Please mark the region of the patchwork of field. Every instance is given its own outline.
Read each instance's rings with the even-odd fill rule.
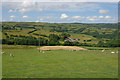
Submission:
[[[32,29],[27,29],[25,30],[6,30],[5,32],[10,36],[11,35],[15,35],[20,36],[18,35],[28,36],[32,36],[37,38],[40,36],[34,35],[32,34],[34,33],[38,34],[41,33],[45,35],[49,36],[49,34],[57,34],[58,35],[62,33],[60,32],[50,32],[46,30],[36,31],[30,34],[27,33],[34,30]],[[80,41],[77,41],[83,43],[85,39],[86,40],[91,40],[91,42],[86,42],[89,43],[94,44],[98,43],[99,40],[98,39],[93,37],[89,35],[82,34],[78,34],[70,33],[71,34],[71,38],[76,39],[80,39]],[[2,38],[5,39],[6,39],[6,37],[3,33],[2,35]],[[42,37],[42,36],[41,35],[41,37]]]
[[[117,30],[117,24],[74,24],[76,23],[72,24],[73,23],[67,24],[61,24],[47,23],[43,23],[27,22],[3,22],[2,25],[3,25],[2,30],[3,28],[2,33],[3,33],[2,35],[2,39],[6,39],[9,38],[11,39],[20,38],[20,36],[31,36],[37,38],[39,37],[39,33],[40,34],[44,35],[44,36],[40,36],[40,37],[44,38],[48,38],[49,37],[44,37],[46,36],[50,36],[48,35],[53,34],[60,35],[62,33],[68,33],[70,34],[70,38],[75,39],[79,39],[79,41],[77,42],[84,43],[93,44],[97,44],[100,40],[101,38],[102,40],[102,41],[106,42],[106,40],[109,40],[113,38],[116,37],[112,35],[114,35]],[[114,37],[110,38],[110,36],[112,36]],[[62,40],[62,42],[60,41],[62,44],[63,42]]]
[[[27,46],[18,46],[7,46],[9,47],[3,46],[3,52],[7,53],[6,54],[2,54],[2,60],[3,78],[117,78],[118,76],[118,55],[116,52],[117,50],[118,49],[110,50],[109,49],[102,52],[102,50],[82,50],[78,51],[60,50],[55,50],[40,52],[38,50],[35,46],[32,46],[28,48]],[[10,57],[10,53],[13,53],[14,57]],[[111,55],[111,51],[114,51],[115,53]]]

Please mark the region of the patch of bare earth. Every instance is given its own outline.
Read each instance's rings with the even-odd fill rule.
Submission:
[[[37,49],[44,50],[85,50],[87,49],[75,46],[44,46],[40,48]]]

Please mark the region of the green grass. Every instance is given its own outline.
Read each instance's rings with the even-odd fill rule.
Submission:
[[[118,30],[113,28],[108,28],[104,30],[103,28],[103,30],[101,29],[102,27],[104,24],[98,24],[100,25],[96,24],[93,24],[90,28],[90,24],[89,26],[86,24],[82,25],[84,24],[59,24],[47,23],[43,23],[27,22],[5,22],[1,23],[4,25],[9,25],[9,27],[13,27],[14,24],[15,26],[15,28],[18,30],[5,30],[7,29],[3,30],[2,34],[3,32],[8,34],[9,38],[11,34],[12,35],[19,35],[17,36],[21,35],[28,36],[32,36],[37,38],[40,37],[32,34],[35,33],[40,34],[38,33],[44,34],[48,36],[50,34],[56,34],[58,35],[62,33],[63,32],[55,32],[57,31],[53,32],[50,32],[51,29],[54,29],[49,26],[55,26],[55,28],[61,27],[62,30],[67,29],[65,30],[69,30],[67,31],[69,32],[65,31],[71,35],[70,37],[74,39],[80,39],[79,43],[80,42],[81,43],[96,44],[101,40],[99,39],[98,39],[92,36],[84,34],[80,34],[86,32],[88,32],[90,29],[90,32],[93,32],[98,31],[99,34],[103,34],[104,31],[106,35],[107,34],[110,34],[114,32],[116,30]],[[81,32],[75,33],[76,32],[73,32],[77,30],[81,28],[85,28],[86,29]],[[29,34],[27,33],[36,29],[38,29],[38,30],[32,33]],[[5,39],[6,39],[7,36],[3,34],[2,38]],[[28,27],[33,27],[33,25],[39,25],[34,27],[36,28],[35,29],[31,28]],[[16,26],[17,25],[18,25],[22,27],[22,30],[19,29],[21,28]],[[85,40],[92,40],[88,42],[87,41],[83,41]],[[41,27],[40,26],[41,25],[45,26],[43,28]],[[96,25],[100,27],[101,27],[101,28],[95,27]],[[103,41],[107,40],[103,38]],[[17,37],[13,37],[11,38],[15,38]],[[46,38],[45,36],[44,38]],[[63,43],[62,41],[61,43]]]
[[[17,49],[13,48],[15,49],[2,49],[8,54],[3,54],[2,57],[3,61],[2,59],[3,78],[117,78],[118,72],[118,54],[110,54],[110,50],[106,50],[106,51],[102,53],[101,50],[95,50],[77,51],[58,50],[52,51],[45,51],[45,53],[39,53],[37,49],[35,48],[25,48]],[[10,53],[14,53],[14,57],[9,57]]]
[[[94,44],[98,43],[99,40],[89,35],[82,34],[78,34],[70,33],[71,34],[71,38],[76,39],[80,39],[79,43],[80,42],[83,43],[85,39],[86,40],[91,40],[93,41],[87,42],[85,43],[89,43]]]

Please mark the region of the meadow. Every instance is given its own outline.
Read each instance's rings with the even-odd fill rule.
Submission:
[[[117,39],[118,35],[117,37],[118,32],[117,28],[117,24],[95,24],[69,23],[67,24],[63,23],[59,24],[53,23],[45,23],[25,22],[3,22],[2,25],[2,32],[0,32],[0,34],[2,34],[1,40],[3,45],[2,46],[2,51],[6,53],[7,54],[2,54],[2,74],[3,78],[117,78],[118,76],[118,53],[116,53],[120,44],[118,46]],[[38,45],[45,46],[73,46],[81,47],[87,49],[87,50],[72,51],[70,50],[53,50],[41,52],[38,51]],[[68,38],[76,39],[80,39],[77,41],[64,41]],[[13,53],[14,57],[10,57],[10,53]],[[113,54],[110,52],[112,51],[116,52]],[[102,51],[103,49],[107,49],[103,52]]]
[[[118,55],[117,53],[111,54],[111,49],[106,50],[103,52],[101,52],[100,48],[97,50],[84,50],[76,51],[62,50],[44,51],[44,53],[38,51],[36,46],[29,46],[31,47],[26,46],[22,46],[18,45],[14,46],[15,45],[9,46],[5,45],[7,46],[3,46],[3,51],[7,54],[2,54],[2,71],[3,78],[117,78],[118,76]],[[10,57],[10,53],[13,53],[14,57]],[[112,51],[117,51],[117,49],[113,49]],[[89,49],[88,47],[87,49]]]

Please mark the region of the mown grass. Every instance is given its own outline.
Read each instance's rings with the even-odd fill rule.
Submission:
[[[3,49],[4,52],[6,52],[6,54],[3,54],[2,57],[2,62],[3,78],[117,78],[118,72],[118,55],[117,53],[113,54],[110,53],[110,50],[106,50],[106,51],[102,53],[101,50],[95,50],[77,51],[60,50],[50,51],[45,51],[45,53],[41,53],[35,48],[25,48],[21,49]],[[10,53],[14,53],[14,57],[10,57]]]

